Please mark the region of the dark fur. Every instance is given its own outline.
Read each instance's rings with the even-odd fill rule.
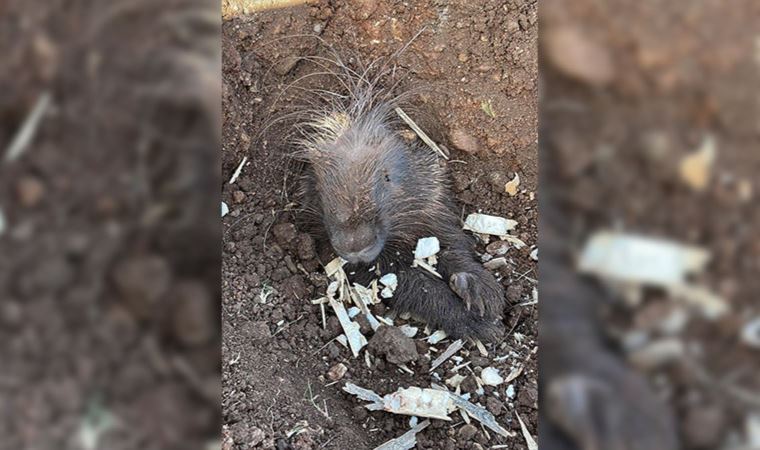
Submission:
[[[399,286],[389,304],[399,312],[408,312],[425,321],[433,328],[442,328],[452,337],[474,337],[491,340],[497,337],[502,327],[500,319],[504,304],[503,288],[476,258],[473,239],[464,233],[448,187],[448,177],[437,156],[427,147],[406,144],[398,135],[393,101],[380,96],[373,82],[371,87],[353,93],[346,104],[335,103],[303,125],[304,137],[299,143],[299,154],[307,164],[301,192],[302,210],[312,217],[313,231],[318,242],[330,242],[335,250],[377,244],[383,247],[375,259],[350,265],[347,272],[356,272],[354,282],[367,283],[376,276],[368,270],[374,265],[383,273],[397,273]],[[414,251],[418,238],[436,236],[441,244],[437,269],[444,279],[440,279],[420,268],[412,268]],[[458,296],[448,284],[456,274]],[[339,120],[329,120],[331,126],[324,127],[326,117]]]

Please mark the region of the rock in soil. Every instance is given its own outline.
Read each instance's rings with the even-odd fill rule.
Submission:
[[[507,299],[510,304],[515,304],[520,302],[522,298],[522,286],[518,284],[511,284],[507,289],[506,293]]]
[[[503,403],[499,400],[493,397],[488,397],[486,400],[486,409],[490,412],[495,416],[500,415],[503,407]]]
[[[327,377],[332,381],[336,381],[342,379],[348,370],[348,368],[342,363],[338,363],[329,369],[327,373]]]
[[[463,130],[458,128],[451,131],[449,138],[453,147],[470,154],[478,153],[480,149],[480,145],[478,141],[475,137]]]
[[[230,430],[233,440],[236,445],[236,448],[244,449],[245,450],[254,448],[260,444],[264,440],[265,436],[264,431],[257,427],[248,428],[247,424],[243,422],[239,422],[231,426]]]
[[[416,360],[418,357],[417,349],[414,340],[408,337],[397,327],[385,326],[381,326],[376,332],[369,342],[369,348],[377,355],[384,356],[387,361],[394,364],[404,364]]]
[[[608,49],[599,43],[595,42],[580,29],[574,26],[565,26],[546,32],[545,47],[546,53],[549,59],[559,71],[569,77],[586,84],[600,86],[608,84],[614,78],[615,72],[611,56]]]
[[[283,76],[289,73],[298,63],[300,59],[296,56],[287,56],[278,61],[273,67],[273,70],[279,75]]]
[[[478,388],[478,386],[474,376],[470,375],[464,379],[460,385],[462,392],[467,393],[474,393]]]
[[[167,261],[158,255],[141,255],[122,261],[116,267],[113,273],[113,279],[116,287],[129,309],[140,318],[150,318],[160,305],[160,300],[167,292],[171,283],[172,274]]]
[[[43,199],[45,192],[45,188],[41,181],[34,177],[24,177],[18,182],[17,189],[17,195],[22,206],[27,207],[33,207],[38,205]]]
[[[508,242],[501,240],[497,240],[487,245],[486,250],[489,254],[496,256],[500,256],[506,254],[510,246]]]
[[[246,196],[244,192],[240,190],[238,190],[233,192],[233,198],[234,202],[239,204],[244,202],[246,198]]]
[[[472,424],[466,424],[459,429],[458,434],[459,438],[465,441],[469,441],[473,439],[477,433],[478,430],[477,427]]]

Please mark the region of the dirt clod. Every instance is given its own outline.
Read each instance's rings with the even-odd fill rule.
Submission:
[[[538,393],[536,387],[528,385],[522,388],[518,394],[517,399],[519,404],[523,406],[528,407],[535,409],[537,407]]]
[[[473,393],[478,389],[478,385],[476,381],[474,376],[470,375],[464,379],[460,385],[462,392],[469,393]]]
[[[546,32],[545,47],[548,58],[560,72],[573,79],[592,85],[605,85],[612,81],[615,74],[612,58],[607,48],[591,39],[585,32],[578,28],[571,26],[563,26]]]
[[[246,336],[254,343],[263,341],[267,340],[271,338],[271,333],[268,324],[259,320],[254,322],[249,322],[244,326],[243,331]]]
[[[309,296],[311,291],[305,282],[302,276],[298,275],[293,275],[283,281],[283,291],[286,295],[291,296],[297,299],[305,299]]]
[[[303,261],[314,259],[316,256],[313,237],[307,234],[301,234],[298,239],[298,245],[297,249],[298,257]]]
[[[477,434],[478,430],[476,426],[472,424],[466,424],[460,428],[457,433],[460,439],[465,440],[463,441],[468,441],[472,440],[475,436]]]
[[[470,154],[474,154],[480,152],[480,144],[477,138],[462,129],[457,128],[452,130],[449,136],[452,146],[457,149]]]
[[[150,317],[160,305],[160,300],[167,292],[171,283],[172,276],[170,268],[166,260],[157,255],[141,255],[123,261],[116,266],[113,273],[113,279],[117,289],[130,310],[140,318]]]
[[[381,326],[376,332],[369,342],[369,348],[377,355],[384,356],[387,361],[394,364],[404,364],[416,360],[418,357],[417,349],[414,340],[408,337],[397,327]]]
[[[300,59],[296,56],[286,56],[277,62],[273,67],[273,71],[279,75],[283,76],[287,74],[292,70],[293,70],[298,63]]]
[[[358,422],[362,422],[363,421],[368,417],[368,413],[367,409],[363,406],[356,406],[352,410],[351,409],[353,418]]]
[[[508,300],[510,304],[515,304],[520,302],[522,298],[522,286],[516,283],[510,285],[507,289],[506,295]]]
[[[273,232],[275,237],[277,241],[280,245],[285,246],[295,240],[297,233],[295,225],[291,223],[281,223],[273,226]]]
[[[232,435],[232,438],[237,448],[246,450],[255,448],[257,446],[263,441],[266,435],[265,435],[264,431],[257,427],[246,428],[245,424],[238,422],[230,427],[230,431]]]
[[[488,397],[486,401],[486,409],[490,412],[495,416],[500,415],[504,406],[502,402],[494,397]]]

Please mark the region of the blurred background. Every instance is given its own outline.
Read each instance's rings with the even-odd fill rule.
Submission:
[[[760,4],[754,1],[648,1],[540,0],[540,83],[540,261],[541,448],[628,449],[760,449],[760,248],[758,194],[760,126],[758,86],[760,63]]]
[[[8,0],[0,4],[0,272],[0,449],[171,449],[218,448],[220,421],[219,247],[220,31],[219,3],[207,0],[35,2]],[[759,139],[760,4],[754,1],[650,1],[540,0],[541,65],[540,110],[541,300],[541,449],[760,449],[760,306],[758,302],[760,257],[758,197]]]
[[[173,449],[220,448],[220,337],[219,316],[220,230],[219,225],[220,45],[220,18],[218,2],[201,0],[141,1],[60,1],[30,2],[10,0],[0,4],[0,190],[0,426],[0,449]]]

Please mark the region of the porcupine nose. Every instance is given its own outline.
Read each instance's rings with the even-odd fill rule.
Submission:
[[[377,238],[375,231],[370,226],[362,226],[354,230],[341,234],[334,244],[335,250],[345,259],[351,262],[368,262],[376,256]]]

